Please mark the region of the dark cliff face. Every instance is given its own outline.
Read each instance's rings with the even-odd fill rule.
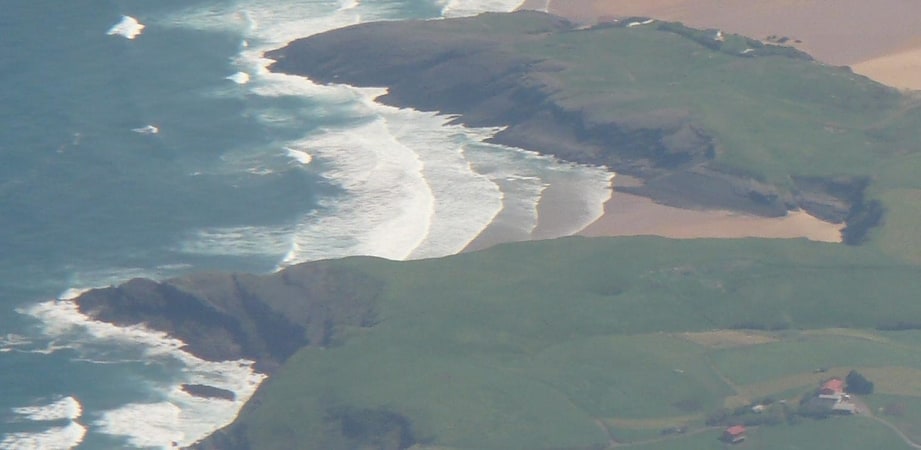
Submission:
[[[624,117],[621,121],[597,123],[588,118],[581,109],[563,106],[552,99],[556,89],[553,74],[561,69],[557,64],[515,52],[515,45],[551,34],[577,31],[574,25],[561,18],[534,12],[520,12],[527,20],[524,30],[480,36],[470,32],[467,23],[478,19],[363,24],[295,41],[283,48],[266,54],[277,61],[271,67],[274,71],[305,75],[320,83],[343,83],[366,87],[389,87],[389,93],[377,99],[385,104],[459,115],[458,121],[471,126],[508,127],[494,138],[494,142],[552,154],[568,161],[607,166],[629,172],[680,169],[710,160],[715,156],[715,141],[689,122],[687,112],[666,110],[634,117]]]
[[[644,179],[646,186],[630,190],[663,203],[681,207],[723,208],[767,216],[780,216],[792,209],[802,208],[827,220],[842,222],[853,215],[854,197],[839,196],[816,184],[794,186],[774,186],[748,174],[732,172],[712,164],[720,150],[719,140],[695,123],[687,110],[669,108],[628,114],[614,120],[598,120],[591,110],[598,105],[563,104],[558,101],[560,86],[555,74],[564,69],[559,63],[518,53],[515,46],[554,34],[579,32],[574,25],[561,18],[534,12],[518,12],[520,29],[506,32],[471,33],[471,22],[490,27],[491,15],[451,20],[361,24],[299,40],[266,55],[276,61],[271,70],[306,76],[319,83],[345,83],[358,86],[389,87],[388,94],[377,99],[386,104],[459,115],[457,121],[468,125],[506,127],[491,140],[497,143],[533,150],[574,162],[606,166],[618,172]],[[680,34],[693,32],[708,36],[707,32],[687,29],[678,24],[664,24],[663,31]],[[782,48],[757,47],[756,52],[782,53]],[[796,51],[790,58],[809,59]]]
[[[552,154],[568,161],[607,166],[633,173],[642,169],[655,173],[687,167],[713,159],[714,140],[691,124],[686,112],[665,110],[612,122],[596,123],[582,108],[562,105],[552,99],[556,86],[553,74],[562,69],[554,63],[518,53],[514,46],[551,34],[577,31],[574,25],[561,18],[533,12],[522,12],[525,30],[481,36],[471,33],[464,22],[487,18],[363,24],[295,41],[283,49],[268,52],[267,56],[278,61],[270,67],[275,71],[304,75],[320,83],[345,83],[357,86],[387,86],[389,93],[377,99],[385,104],[460,115],[458,121],[471,126],[508,127],[494,138],[494,142]]]
[[[294,266],[278,273],[264,276],[225,274],[204,274],[158,282],[145,279],[135,279],[119,286],[89,291],[75,300],[81,311],[99,320],[121,325],[144,324],[150,328],[163,331],[186,342],[188,351],[206,360],[233,360],[242,358],[256,360],[259,371],[270,372],[304,345],[329,346],[337,344],[338,332],[342,327],[371,327],[376,322],[376,300],[382,288],[380,283],[362,274],[337,268],[333,263],[318,262]]]

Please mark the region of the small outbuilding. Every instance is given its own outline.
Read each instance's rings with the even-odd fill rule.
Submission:
[[[746,438],[746,428],[742,425],[738,425],[727,428],[722,435],[722,441],[733,444],[743,442]]]

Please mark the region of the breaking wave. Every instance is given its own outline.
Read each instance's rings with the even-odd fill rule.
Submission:
[[[100,418],[93,422],[93,431],[125,438],[131,444],[140,447],[172,447],[175,443],[183,446],[191,444],[232,421],[240,408],[252,395],[266,376],[254,370],[252,361],[243,360],[216,362],[205,361],[183,350],[184,343],[163,333],[138,326],[121,327],[94,320],[80,312],[73,301],[58,299],[34,305],[19,311],[41,320],[45,337],[73,342],[77,351],[89,357],[98,352],[105,357],[101,362],[111,359],[105,350],[118,349],[120,353],[151,364],[170,367],[178,363],[183,368],[170,382],[154,383],[150,387],[158,401],[125,404],[119,407],[99,414]],[[74,422],[83,413],[80,404],[72,397],[65,398],[49,405],[18,408],[17,413],[39,420],[71,419],[71,425],[55,428],[55,436],[76,436]],[[235,392],[235,400],[195,397],[182,390],[182,384],[203,384]],[[39,435],[24,432],[20,437],[22,442],[32,442]]]
[[[75,421],[70,421],[67,425],[54,427],[38,432],[16,432],[7,434],[0,442],[0,449],[7,450],[32,450],[36,449],[49,450],[69,450],[81,444],[87,432],[86,427]]]
[[[132,40],[141,34],[145,26],[132,16],[122,16],[120,21],[111,27],[107,32],[108,35],[118,35],[126,38]]]
[[[248,2],[245,9],[186,11],[170,20],[172,25],[204,29],[237,30],[241,35],[240,53],[233,64],[240,73],[254,74],[248,79],[248,92],[265,99],[301,99],[311,105],[308,112],[293,112],[266,105],[251,113],[271,127],[305,127],[340,116],[341,121],[311,132],[299,140],[278,143],[287,156],[316,173],[340,190],[337,194],[320,200],[320,206],[283,225],[248,229],[199,230],[182,246],[185,251],[215,254],[279,254],[280,267],[311,260],[361,254],[396,259],[438,257],[460,252],[487,229],[499,240],[526,240],[538,229],[541,237],[565,236],[560,226],[538,228],[538,205],[544,191],[555,183],[565,183],[575,202],[585,207],[569,218],[565,233],[577,232],[602,215],[604,201],[610,196],[610,176],[604,169],[566,164],[522,150],[483,143],[502,129],[492,128],[475,129],[452,124],[453,117],[385,106],[373,100],[387,90],[318,85],[305,78],[269,72],[264,52],[287,44],[294,39],[365,21],[404,18],[394,6],[346,0],[339,1],[275,3],[260,1]],[[512,11],[521,1],[497,0],[453,0],[437,2],[446,18],[487,11]],[[581,191],[574,186],[579,178],[586,180]]]
[[[67,421],[66,425],[51,426],[39,432],[17,432],[7,434],[0,442],[0,449],[8,450],[19,449],[35,449],[64,450],[73,448],[81,443],[87,431],[86,427],[76,421],[82,416],[82,406],[76,398],[68,396],[52,402],[13,408],[12,411],[15,415],[13,421],[51,422],[60,422]]]

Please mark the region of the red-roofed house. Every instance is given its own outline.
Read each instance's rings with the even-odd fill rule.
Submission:
[[[829,395],[836,394],[841,394],[844,390],[844,380],[837,377],[830,379],[822,384],[821,393]]]
[[[845,383],[841,378],[835,377],[823,382],[817,393],[814,404],[825,408],[832,413],[847,414],[855,414],[859,412],[856,404],[852,401],[850,395],[844,393]]]
[[[819,398],[840,398],[844,391],[844,381],[839,378],[835,377],[830,379],[823,383],[819,390]]]
[[[746,428],[742,425],[737,425],[728,428],[723,432],[722,440],[726,442],[735,444],[744,441],[746,437]]]

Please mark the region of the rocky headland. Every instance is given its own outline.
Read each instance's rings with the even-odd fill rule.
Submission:
[[[342,327],[372,327],[376,321],[376,299],[381,287],[379,283],[354,271],[339,270],[333,263],[320,262],[295,266],[270,275],[222,274],[201,274],[159,282],[147,279],[133,279],[121,285],[88,291],[75,300],[80,311],[94,319],[124,326],[142,324],[151,329],[164,332],[187,343],[185,350],[205,360],[218,361],[246,359],[255,361],[257,371],[271,373],[296,351],[306,346],[333,346]]]
[[[882,208],[864,203],[863,192],[868,180],[860,177],[792,177],[782,185],[746,171],[734,170],[716,163],[717,155],[726,151],[719,137],[696,120],[689,110],[668,106],[610,117],[597,111],[620,108],[623,103],[637,100],[629,94],[613,91],[575,101],[561,94],[567,87],[558,75],[567,69],[565,62],[519,51],[520,47],[556,35],[584,31],[578,26],[562,18],[533,11],[521,11],[518,26],[500,32],[490,29],[491,15],[456,20],[361,24],[295,41],[284,48],[268,53],[274,71],[305,76],[319,83],[340,83],[365,87],[388,87],[388,93],[378,98],[381,103],[458,116],[455,120],[469,126],[505,127],[491,141],[555,156],[566,161],[605,166],[616,172],[642,179],[643,184],[617,189],[648,197],[659,203],[686,208],[723,209],[770,217],[784,216],[790,210],[801,209],[828,222],[848,224],[843,239],[849,243],[861,242],[867,229],[881,220]],[[753,50],[744,56],[775,55],[810,61],[809,56],[794,49],[750,41]],[[687,37],[713,49],[720,49],[706,34],[675,24],[660,24],[660,29]],[[624,26],[635,19],[625,19],[617,24],[603,24],[595,27]],[[471,33],[474,20],[488,32]],[[872,209],[872,218],[863,217]]]

